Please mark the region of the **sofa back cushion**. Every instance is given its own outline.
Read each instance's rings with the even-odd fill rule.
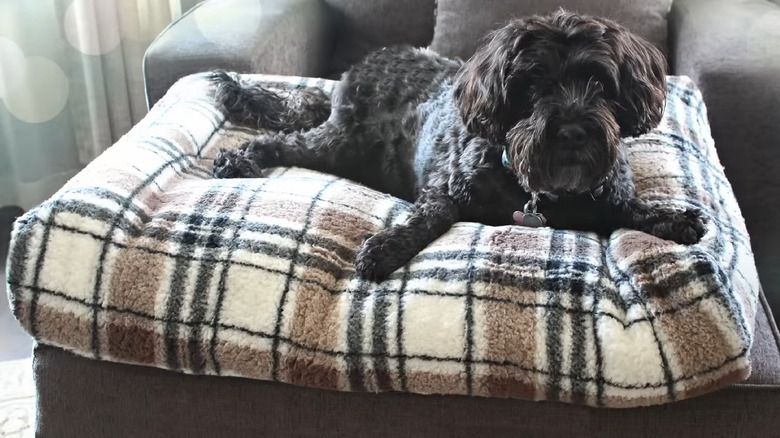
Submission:
[[[336,36],[334,56],[331,62],[331,75],[341,72],[373,50],[389,45],[406,44],[425,47],[431,43],[434,28],[436,0],[325,0],[332,14]]]
[[[560,7],[572,11],[607,17],[613,19],[666,51],[667,23],[667,15],[673,0],[568,0],[564,1],[534,0],[438,0],[438,5],[433,40],[431,44],[432,49],[446,56],[466,58],[470,57],[481,43],[488,32],[501,26],[514,17],[551,12]]]

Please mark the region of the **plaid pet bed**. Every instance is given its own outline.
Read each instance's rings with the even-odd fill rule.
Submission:
[[[626,229],[604,239],[588,233],[460,223],[381,285],[354,280],[354,255],[365,235],[405,219],[412,205],[339,178],[300,169],[278,169],[266,179],[211,180],[212,159],[220,147],[236,148],[256,133],[227,124],[212,102],[202,74],[181,79],[143,121],[45,203],[23,216],[16,224],[7,276],[14,314],[34,339],[95,359],[148,365],[186,373],[236,376],[346,391],[394,391],[553,400],[604,407],[628,407],[663,403],[707,393],[747,377],[759,284],[744,223],[716,154],[700,94],[688,78],[671,77],[665,118],[657,131],[628,143],[639,195],[649,201],[701,208],[710,217],[707,232],[700,244],[686,247]],[[253,78],[299,86],[334,87],[331,81],[265,77]]]

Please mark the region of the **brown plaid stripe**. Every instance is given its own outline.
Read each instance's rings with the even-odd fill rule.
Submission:
[[[709,217],[708,232],[700,244],[686,248],[626,229],[604,240],[588,233],[460,223],[381,285],[354,279],[354,255],[365,235],[405,219],[412,205],[344,180],[302,169],[277,169],[267,178],[251,180],[210,180],[211,159],[219,148],[236,148],[255,132],[226,124],[210,98],[202,74],[180,80],[143,121],[52,198],[17,221],[8,270],[9,293],[16,317],[37,340],[98,359],[143,364],[189,373],[241,376],[330,389],[361,391],[398,391],[554,400],[595,406],[624,407],[662,403],[706,393],[747,377],[758,281],[744,222],[716,155],[700,94],[688,78],[670,77],[666,114],[661,126],[647,136],[627,141],[639,194],[647,200],[701,208]],[[318,86],[330,91],[335,83],[317,79],[247,76],[283,87]]]

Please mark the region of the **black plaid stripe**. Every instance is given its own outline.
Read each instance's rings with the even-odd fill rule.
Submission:
[[[372,346],[373,366],[376,377],[376,385],[379,391],[389,391],[393,389],[387,355],[388,353],[388,337],[387,320],[391,303],[392,293],[386,286],[380,286],[375,293],[375,300],[372,331]]]
[[[216,253],[220,251],[220,244],[226,231],[225,225],[229,214],[233,207],[239,201],[240,193],[250,188],[240,183],[228,195],[223,205],[217,209],[223,213],[215,217],[207,220],[209,232],[205,241],[204,253],[212,253],[211,257],[203,257],[203,263],[199,264],[200,268],[198,272],[194,294],[191,304],[190,321],[202,323],[192,325],[188,346],[190,357],[190,366],[195,373],[202,373],[205,366],[205,355],[202,349],[202,336],[204,325],[208,323],[205,318],[207,310],[209,285],[219,265],[216,261]],[[252,205],[248,200],[247,205]],[[238,232],[234,228],[233,233]]]
[[[397,293],[396,336],[396,355],[397,370],[400,386],[400,391],[408,392],[408,387],[406,368],[406,358],[404,354],[404,332],[403,328],[404,314],[404,297],[408,283],[410,270],[409,265],[402,267],[402,274],[401,283]],[[393,355],[388,355],[389,359]]]
[[[206,217],[198,211],[194,211],[187,215],[181,223],[186,225],[177,253],[184,257],[176,257],[170,284],[170,289],[165,306],[165,318],[170,321],[177,320],[184,306],[184,293],[187,289],[186,283],[193,269],[197,277],[194,295],[190,304],[193,310],[195,321],[202,321],[205,310],[206,289],[217,263],[204,257],[200,263],[193,263],[193,254],[199,247],[207,251],[215,246],[215,234],[221,234],[225,232],[223,225],[220,220],[223,214],[230,210],[238,199],[244,187],[239,184],[222,199],[218,186],[206,191],[194,205],[217,212],[216,216]],[[168,368],[176,370],[181,368],[178,352],[179,324],[167,323],[163,327]],[[194,326],[191,332],[188,344],[191,362],[190,366],[200,368],[202,362],[200,352],[200,326]],[[192,231],[198,229],[208,230],[200,233]]]
[[[276,381],[278,377],[279,361],[280,357],[279,348],[280,334],[288,295],[292,286],[296,267],[298,267],[302,260],[300,249],[304,241],[304,236],[309,233],[314,209],[326,190],[339,180],[333,179],[324,184],[322,188],[317,192],[307,210],[305,220],[300,232],[295,240],[296,244],[290,259],[289,266],[289,270],[286,275],[286,280],[277,309],[277,313],[273,338],[272,349],[273,364],[272,367],[272,379]]]
[[[562,342],[564,313],[559,311],[562,294],[571,294],[572,279],[567,275],[557,275],[552,273],[570,267],[570,263],[561,263],[567,251],[562,246],[566,244],[566,234],[560,231],[554,231],[551,235],[550,254],[545,271],[546,283],[543,290],[548,291],[548,299],[547,303],[550,307],[544,320],[546,324],[545,334],[546,338],[546,356],[550,377],[547,383],[547,398],[554,401],[558,401],[561,393],[560,379],[563,363],[563,349]]]
[[[347,347],[350,354],[346,359],[347,370],[351,389],[355,391],[365,391],[364,372],[364,365],[363,358],[353,353],[363,351],[364,313],[363,308],[365,301],[372,293],[369,289],[370,283],[360,280],[357,287],[352,292],[353,296],[350,305],[347,326]],[[375,356],[373,364],[378,387],[389,389],[389,379],[387,361],[383,356],[387,351],[387,344],[385,339],[387,310],[389,305],[387,293],[375,293],[377,300],[374,304],[372,331],[372,350]],[[402,204],[396,202],[387,214],[382,227],[384,229],[392,225],[399,213],[403,211]],[[387,290],[380,287],[380,290]]]
[[[231,260],[235,250],[238,246],[237,241],[244,220],[247,216],[254,200],[261,194],[264,188],[272,179],[283,177],[284,171],[262,181],[255,189],[248,198],[242,210],[240,218],[231,228],[232,232],[231,243],[227,246],[228,250],[227,254],[223,262],[217,289],[217,295],[215,308],[213,317],[210,323],[211,335],[209,346],[209,354],[215,373],[220,375],[221,371],[221,366],[218,359],[216,350],[218,337],[218,332],[221,326],[220,322],[220,317],[227,288],[227,278],[231,264],[237,264]]]
[[[391,303],[391,292],[386,285],[382,285],[375,291],[375,300],[373,317],[372,336],[372,351],[374,358],[373,365],[376,377],[376,384],[380,391],[388,391],[393,389],[390,374],[388,360],[386,356],[388,352],[388,329],[387,320]],[[402,203],[395,203],[388,214],[383,227],[388,227],[395,222],[400,214],[406,210],[406,204]],[[398,307],[401,305],[399,300]]]
[[[599,407],[604,406],[605,379],[604,376],[604,356],[602,350],[602,341],[599,335],[599,320],[605,316],[599,311],[599,307],[602,296],[602,289],[597,287],[593,289],[593,293],[591,313],[591,335],[592,335],[595,357],[595,378],[594,380],[596,384],[595,405]],[[607,243],[602,243],[603,250],[601,253],[603,272],[607,272]]]
[[[484,229],[484,225],[480,225],[475,228],[472,239],[469,246],[468,262],[466,278],[466,313],[465,317],[466,331],[466,344],[465,367],[467,390],[468,395],[473,395],[473,379],[474,333],[474,288],[476,265],[475,252],[482,235]]]
[[[594,285],[585,286],[585,281],[570,281],[569,287],[572,305],[572,309],[580,312],[568,314],[571,324],[571,342],[572,346],[569,357],[570,363],[570,373],[575,376],[584,376],[587,370],[586,357],[587,340],[586,327],[587,322],[591,321],[586,312],[584,301],[596,293]],[[576,379],[571,381],[572,402],[578,404],[586,403],[587,384],[581,379]],[[578,234],[575,245],[575,259],[579,259],[588,243]],[[588,275],[592,270],[585,264],[578,264],[582,276]]]
[[[180,370],[179,357],[177,353],[178,336],[179,326],[171,321],[178,320],[183,304],[183,295],[186,288],[186,283],[196,246],[200,239],[198,235],[189,231],[188,228],[198,226],[205,220],[194,210],[186,216],[182,222],[186,227],[183,232],[183,236],[176,252],[180,253],[184,257],[177,257],[174,262],[170,290],[165,304],[164,317],[167,322],[163,328],[163,334],[165,341],[165,350],[168,369]],[[217,191],[213,189],[207,191],[196,201],[195,205],[211,206],[216,195]],[[195,266],[204,264],[200,263]]]
[[[347,318],[347,349],[350,354],[346,358],[347,371],[351,390],[356,391],[365,391],[363,363],[363,357],[354,353],[359,352],[363,350],[363,325],[364,321],[363,314],[363,309],[366,299],[370,296],[369,283],[365,281],[360,281],[357,287],[354,289]]]

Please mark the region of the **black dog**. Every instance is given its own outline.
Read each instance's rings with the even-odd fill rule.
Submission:
[[[238,150],[222,151],[214,162],[214,175],[221,178],[261,176],[264,169],[276,166],[297,166],[334,174],[416,203],[416,209],[405,223],[385,229],[366,240],[356,258],[357,273],[365,279],[380,280],[402,266],[459,220],[502,226],[516,222],[566,229],[592,231],[606,235],[619,228],[631,228],[680,243],[693,244],[703,236],[704,226],[699,211],[653,207],[638,200],[620,138],[644,134],[659,124],[665,103],[665,59],[653,46],[610,20],[562,12],[516,20],[491,34],[488,41],[465,63],[440,56],[426,49],[390,48],[375,52],[345,73],[330,101],[315,89],[280,94],[256,85],[242,84],[226,73],[213,73],[217,97],[231,121],[281,131],[276,134],[259,136]]]

